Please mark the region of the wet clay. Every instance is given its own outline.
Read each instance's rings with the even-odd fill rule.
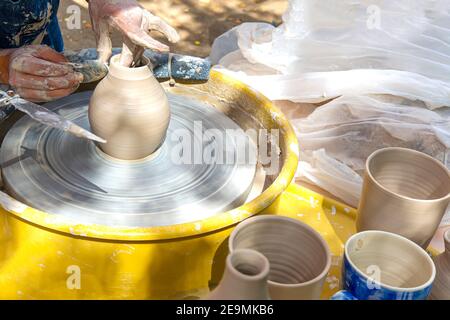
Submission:
[[[168,100],[164,90],[154,76],[146,58],[141,59],[146,62],[144,66],[133,68],[124,67],[119,64],[120,55],[112,56],[108,75],[96,86],[89,104],[89,120],[92,131],[107,140],[106,144],[99,145],[103,152],[112,157],[124,160],[135,160],[144,158],[156,151],[163,141],[169,124],[170,114]]]

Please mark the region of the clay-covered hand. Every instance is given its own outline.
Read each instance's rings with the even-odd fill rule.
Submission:
[[[11,50],[9,57],[9,67],[8,82],[21,97],[27,100],[37,102],[44,102],[54,100],[68,95],[72,93],[76,90],[83,79],[82,74],[75,72],[71,66],[66,64],[67,60],[63,55],[44,45],[33,45]]]
[[[147,11],[136,0],[89,0],[89,10],[94,31],[97,38],[97,49],[99,54],[99,58],[102,62],[106,62],[111,55],[112,46],[109,34],[111,27],[121,32],[124,36],[124,44],[131,43],[138,47],[147,48],[160,52],[164,52],[169,50],[168,46],[152,38],[147,31],[154,30],[159,31],[167,37],[170,42],[178,42],[179,36],[175,29],[174,29],[163,20]]]

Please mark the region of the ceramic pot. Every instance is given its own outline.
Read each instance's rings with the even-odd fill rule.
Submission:
[[[450,228],[444,235],[445,247],[445,251],[434,259],[437,271],[436,277],[430,297],[431,299],[438,300],[450,300]]]
[[[268,285],[271,299],[299,300],[304,299],[319,299],[322,291],[323,284],[331,265],[331,256],[329,248],[326,242],[314,229],[299,221],[287,217],[265,215],[246,219],[234,229],[229,239],[229,248],[232,253],[238,249],[252,249],[262,253],[270,262],[270,271]]]
[[[332,300],[425,300],[430,293],[436,273],[435,265],[427,252],[411,240],[396,234],[383,231],[373,230],[358,233],[349,238],[345,245],[342,272],[342,290],[332,296]]]
[[[148,64],[148,59],[144,57],[145,65],[134,68],[125,67],[119,64],[119,54],[111,58],[109,73],[96,87],[91,98],[89,106],[89,120],[92,131],[107,140],[106,144],[99,145],[102,151],[112,157],[124,160],[136,160],[149,156],[160,146],[164,139],[169,122],[170,114],[168,100],[164,90],[154,76]]]
[[[229,254],[226,260],[226,264],[224,274],[220,283],[210,294],[207,298],[209,300],[268,300],[269,296],[267,287],[267,283],[269,272],[269,263],[266,257],[256,251],[248,249],[240,249]]]
[[[426,248],[434,235],[442,219],[450,200],[450,173],[444,165],[430,156],[414,150],[402,148],[386,148],[375,151],[367,160],[362,194],[359,205],[356,223],[357,231],[372,230],[381,230],[395,233],[403,236]]]

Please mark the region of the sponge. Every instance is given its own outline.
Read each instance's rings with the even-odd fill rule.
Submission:
[[[156,78],[161,79],[165,79],[172,78],[176,80],[197,81],[207,81],[209,76],[211,65],[209,61],[205,59],[196,57],[173,54],[164,54],[147,51],[143,54],[148,58],[149,58],[153,66],[153,71]]]
[[[204,82],[208,80],[211,67],[210,63],[207,59],[184,55],[163,53],[158,53],[147,49],[143,54],[150,60],[155,77],[159,80],[166,80],[170,78],[176,80],[184,82]],[[97,51],[93,48],[88,48],[76,52],[67,50],[64,54],[71,64],[76,70],[84,75],[83,83],[88,83],[98,81],[106,75],[108,68],[97,60]],[[121,48],[113,48],[113,55],[121,53]]]

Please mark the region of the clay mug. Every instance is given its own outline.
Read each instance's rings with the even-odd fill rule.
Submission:
[[[269,263],[266,257],[256,251],[248,249],[240,249],[233,252],[227,256],[224,274],[219,284],[210,294],[206,299],[209,300],[265,300],[269,299],[267,283],[269,272]]]
[[[450,200],[450,173],[444,165],[435,159],[423,153],[410,149],[393,147],[378,150],[371,154],[367,160],[362,193],[359,205],[356,223],[357,231],[372,230],[381,230],[396,233],[410,239],[424,248],[428,246],[442,219]]]
[[[342,290],[333,296],[331,300],[423,300],[427,298],[431,290],[436,273],[435,265],[427,252],[411,240],[396,234],[383,231],[372,230],[358,233],[349,238],[345,244],[342,271]]]
[[[297,300],[302,299],[319,299],[322,291],[323,284],[331,265],[331,256],[329,248],[324,239],[311,227],[299,221],[286,217],[265,215],[250,218],[238,224],[231,234],[229,240],[229,246],[230,252],[244,248],[256,250],[261,253],[269,260],[270,268],[268,287],[271,299]]]
[[[436,277],[430,297],[430,299],[437,300],[450,300],[450,228],[444,234],[445,247],[445,251],[433,259],[435,263],[437,271]]]

